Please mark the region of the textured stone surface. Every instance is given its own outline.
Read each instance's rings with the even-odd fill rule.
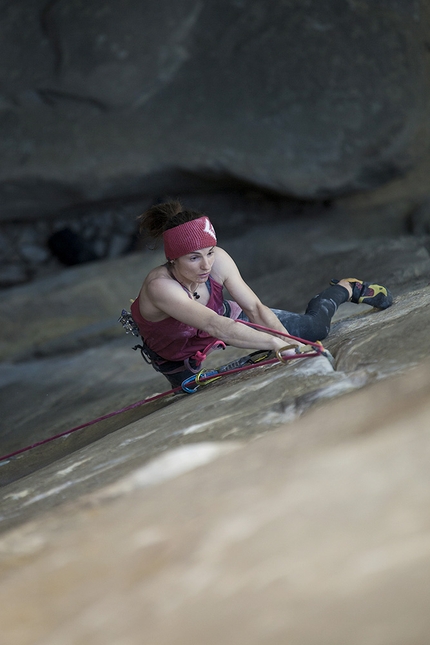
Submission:
[[[0,170],[1,219],[24,218],[59,212],[68,205],[115,197],[208,187],[210,179],[239,181],[303,198],[322,198],[370,188],[394,178],[414,166],[428,147],[428,74],[425,44],[429,25],[428,1],[371,3],[333,0],[323,5],[317,0],[262,3],[255,0],[197,0],[136,2],[132,0],[88,3],[68,0],[47,3],[25,1],[12,5],[4,1],[1,41],[3,58],[9,62],[2,70]]]
[[[0,541],[1,559],[0,613],[3,637],[10,645],[38,645],[117,642],[166,644],[211,643],[278,643],[338,645],[367,642],[391,645],[425,645],[430,627],[427,606],[429,570],[429,368],[428,363],[405,376],[371,387],[322,407],[282,430],[180,477],[147,490],[149,480],[157,483],[157,464],[99,495],[86,497],[79,506],[71,505],[4,535]],[[194,466],[208,459],[212,447],[203,445]],[[167,460],[158,464],[158,472],[167,470]]]
[[[320,401],[339,395],[416,364],[419,359],[410,342],[411,334],[417,341],[422,359],[430,353],[427,341],[428,276],[430,268],[426,237],[346,238],[346,230],[337,219],[314,220],[314,226],[294,221],[266,229],[258,227],[226,245],[237,259],[247,280],[250,273],[252,286],[268,305],[302,312],[309,298],[326,286],[331,276],[357,275],[388,283],[396,296],[396,305],[386,312],[373,312],[368,306],[345,305],[339,310],[327,346],[335,356],[335,372],[325,359],[280,369],[272,368],[262,375],[242,376],[225,384],[216,384],[203,394],[177,401],[171,410],[158,411],[138,423],[139,414],[144,417],[144,410],[81,430],[31,454],[31,460],[24,454],[2,469],[0,481],[5,483],[55,459],[82,448],[106,434],[133,422],[131,452],[123,448],[119,461],[106,458],[106,451],[118,441],[118,434],[88,448],[92,464],[83,481],[70,487],[69,497],[115,478],[138,462],[171,447],[194,440],[244,439],[273,430],[286,420],[292,420]],[[168,383],[130,350],[138,339],[125,337],[117,319],[121,306],[129,306],[129,297],[137,294],[144,272],[164,259],[159,251],[71,269],[56,277],[5,292],[0,309],[5,338],[2,358],[11,360],[0,365],[0,401],[4,414],[0,453],[4,455],[67,430],[168,389]],[[230,347],[226,352],[215,352],[205,366],[217,366],[245,353]],[[13,506],[3,510],[8,521],[14,515]],[[71,456],[64,469],[81,457]],[[197,404],[201,421],[193,421]],[[55,504],[62,499],[55,494],[49,500]],[[154,423],[158,433],[147,435]],[[232,382],[238,393],[231,393]]]
[[[115,321],[119,309],[137,292],[143,273],[163,256],[139,255],[70,269],[57,276],[6,292],[1,302],[1,327],[8,332],[8,359],[0,363],[1,454],[65,432],[62,438],[0,462],[0,481],[16,480],[0,488],[0,618],[3,640],[12,645],[140,643],[278,643],[338,645],[369,642],[381,645],[427,645],[429,625],[427,595],[429,572],[429,432],[430,346],[427,333],[430,298],[428,236],[399,236],[397,219],[374,220],[371,213],[343,224],[340,212],[333,217],[292,220],[276,227],[257,227],[226,245],[265,302],[301,309],[310,295],[342,272],[386,281],[396,297],[391,309],[379,311],[349,303],[339,309],[326,345],[335,357],[334,366],[323,357],[258,369],[213,384],[191,396],[182,395],[146,417],[138,411],[71,433],[70,428],[167,389],[167,382],[130,350],[135,339],[125,336]],[[207,367],[223,363],[245,352],[231,348],[209,356]]]
[[[38,354],[55,353],[78,348],[93,336],[99,336],[104,332],[115,336],[122,328],[116,323],[123,307],[128,308],[131,300],[137,296],[142,282],[142,276],[153,267],[165,261],[164,255],[157,253],[144,255],[140,253],[111,261],[104,261],[71,269],[37,282],[5,291],[1,300],[0,307],[3,333],[0,345],[0,355],[2,360]]]
[[[62,503],[65,485],[68,499],[73,499],[85,492],[111,482],[166,449],[198,441],[245,441],[262,436],[299,417],[314,406],[400,372],[409,370],[430,355],[427,327],[427,311],[430,301],[430,289],[426,288],[398,298],[390,311],[374,313],[369,307],[347,307],[347,317],[337,321],[325,346],[335,355],[334,369],[325,358],[309,359],[285,366],[272,366],[222,381],[195,395],[182,397],[168,407],[144,417],[144,410],[133,419],[126,415],[101,429],[90,427],[40,448],[34,453],[24,454],[3,463],[0,475],[2,484],[36,469],[38,456],[43,465],[57,458],[64,458],[32,476],[8,485],[3,491],[0,529],[32,516],[42,510]],[[1,450],[3,455],[9,452],[75,427],[91,419],[168,389],[164,379],[145,367],[116,341],[105,348],[89,350],[76,357],[49,359],[2,369],[2,406],[9,425],[2,431]],[[226,354],[212,355],[210,363],[214,366],[244,352],[231,348]],[[59,471],[74,474],[63,481],[58,475]],[[22,510],[16,514],[16,499],[23,500]],[[117,430],[103,439],[99,436]]]

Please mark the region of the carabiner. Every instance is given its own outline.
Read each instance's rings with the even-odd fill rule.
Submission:
[[[282,352],[292,349],[294,349],[295,353],[299,355],[300,351],[297,345],[293,344],[289,344],[277,350],[276,351],[276,356],[280,362],[285,363],[292,358],[296,358],[293,356],[286,357],[286,358],[282,357]]]
[[[184,380],[181,384],[181,386],[184,392],[189,393],[189,394],[197,392],[198,388],[198,385],[193,389],[187,387],[187,384],[194,382],[196,382],[196,377],[197,376],[193,375]]]

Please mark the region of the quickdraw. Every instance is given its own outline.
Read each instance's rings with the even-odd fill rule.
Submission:
[[[132,317],[130,313],[126,310],[122,309],[121,315],[118,319],[118,321],[123,327],[126,334],[130,333],[135,336],[139,338],[140,334],[138,327]]]
[[[206,385],[224,376],[248,370],[257,367],[279,363],[285,364],[292,360],[300,358],[308,358],[322,356],[326,358],[333,364],[334,360],[331,354],[325,349],[320,341],[313,342],[305,340],[295,336],[245,321],[239,320],[237,321],[249,326],[274,334],[283,336],[301,343],[301,345],[291,344],[286,345],[275,352],[275,357],[271,358],[264,358],[264,351],[262,359],[253,361],[248,364],[241,365],[230,369],[222,368],[218,370],[202,370],[195,375],[190,376],[182,382],[182,390],[187,393],[191,394],[197,392],[200,385]],[[293,349],[294,353],[284,357],[283,353]]]

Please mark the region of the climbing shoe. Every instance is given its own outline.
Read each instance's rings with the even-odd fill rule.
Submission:
[[[352,288],[352,293],[351,302],[358,304],[364,303],[379,309],[386,309],[392,305],[393,299],[391,292],[386,288],[377,284],[372,284],[353,278],[347,278],[346,281],[349,282]],[[332,279],[329,284],[333,285],[338,284],[340,280]]]

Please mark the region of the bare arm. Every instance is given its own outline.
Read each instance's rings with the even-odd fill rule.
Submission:
[[[240,348],[247,348],[278,350],[285,346],[288,341],[272,335],[268,333],[255,330],[231,319],[219,315],[207,307],[190,298],[178,284],[172,281],[164,279],[154,279],[147,286],[146,295],[157,309],[183,323],[204,331],[213,337],[221,340],[230,345]]]
[[[282,324],[270,308],[263,304],[259,298],[245,282],[241,276],[237,266],[229,255],[221,249],[217,249],[220,256],[220,260],[221,272],[224,274],[223,279],[223,283],[231,295],[248,317],[251,322],[279,331],[283,333],[288,333],[288,331]],[[294,341],[283,338],[283,344],[299,344]]]

